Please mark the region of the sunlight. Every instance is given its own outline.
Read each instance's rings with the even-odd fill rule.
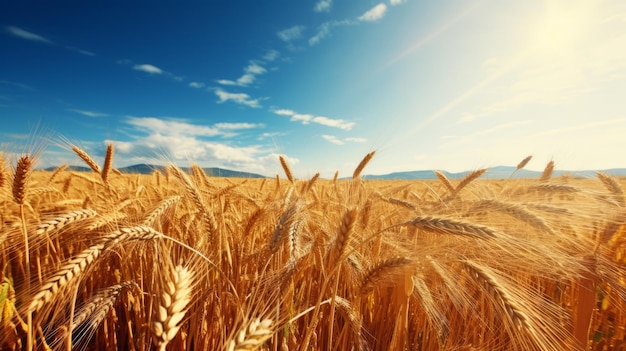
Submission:
[[[550,0],[545,3],[543,11],[536,16],[529,25],[530,32],[529,34],[530,46],[536,50],[537,55],[552,59],[556,56],[563,58],[568,57],[572,59],[571,55],[583,49],[583,44],[590,36],[592,29],[594,1],[580,1]]]

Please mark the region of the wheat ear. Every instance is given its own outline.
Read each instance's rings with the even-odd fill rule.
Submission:
[[[48,279],[34,296],[29,305],[28,311],[33,312],[38,311],[45,304],[51,301],[58,291],[71,283],[74,279],[82,274],[87,268],[91,264],[99,257],[104,248],[104,244],[96,244],[84,250],[66,263],[55,275]]]
[[[366,166],[371,160],[374,156],[375,155],[375,151],[371,151],[373,152],[368,153],[361,161],[356,168],[353,173],[352,179],[358,179]]]
[[[102,289],[94,294],[74,315],[72,322],[72,330],[76,330],[80,325],[89,320],[87,327],[89,329],[95,329],[106,316],[108,312],[113,306],[120,293],[129,287],[133,286],[135,283],[129,281]]]
[[[355,225],[358,215],[358,209],[349,209],[344,215],[336,237],[333,252],[334,250],[335,263],[338,264],[344,259],[350,245],[350,241],[351,241],[354,235]]]
[[[546,166],[544,169],[544,170],[539,179],[540,182],[545,182],[549,180],[552,176],[554,169],[555,163],[554,161],[550,161]]]
[[[154,334],[154,338],[159,350],[164,351],[167,345],[176,335],[180,327],[180,323],[187,311],[187,306],[191,300],[193,273],[187,268],[179,265],[170,270],[165,286],[160,296],[160,300],[157,306],[157,310],[154,316],[155,318],[152,323],[152,330]]]
[[[534,156],[530,155],[528,156],[518,163],[517,168],[516,166],[516,171],[521,169],[525,167],[529,162],[532,158]]]
[[[48,184],[51,184],[54,179],[61,173],[65,170],[67,169],[67,165],[61,165],[55,169],[51,175],[48,180]]]
[[[16,204],[20,205],[24,204],[27,191],[26,187],[28,179],[31,173],[33,165],[33,161],[31,157],[27,155],[21,157],[18,161],[13,180],[12,191],[13,198]]]
[[[97,212],[93,210],[89,209],[83,209],[69,212],[61,215],[49,220],[47,220],[38,225],[35,233],[38,235],[43,235],[50,232],[59,230],[70,223],[82,220],[96,216]]]
[[[621,206],[623,206],[626,204],[626,200],[624,197],[624,192],[621,186],[614,177],[602,172],[596,172],[597,176],[602,183],[609,192],[614,196]]]
[[[72,149],[89,167],[96,173],[100,174],[100,168],[96,162],[91,158],[91,156],[77,146],[73,145]]]
[[[384,260],[371,267],[365,274],[359,287],[359,293],[362,295],[366,295],[372,292],[375,288],[384,284],[394,283],[398,281],[398,277],[402,277],[407,270],[408,266],[413,262],[405,257],[397,257]]]
[[[175,195],[165,199],[152,211],[148,214],[144,220],[143,224],[147,226],[152,226],[156,220],[162,216],[171,206],[179,201],[183,197],[179,195]]]
[[[483,175],[487,170],[488,169],[480,169],[471,172],[464,177],[455,188],[452,196],[456,196],[459,192],[473,181]]]
[[[496,237],[499,233],[494,229],[489,227],[457,220],[445,218],[428,216],[419,216],[410,221],[398,224],[398,226],[402,226],[411,225],[420,229],[441,233],[465,236],[469,236],[484,239]]]
[[[279,160],[287,178],[293,185],[295,181],[295,180],[292,172],[285,158],[281,155],[279,156]]]
[[[450,193],[454,193],[455,192],[455,188],[448,178],[445,175],[445,174],[439,171],[435,171],[435,174],[436,176]]]
[[[237,335],[235,339],[227,342],[226,347],[226,351],[251,351],[259,349],[267,339],[268,340],[273,334],[272,326],[273,322],[271,319],[265,319],[261,321],[260,318],[256,318],[243,327]]]
[[[106,153],[103,166],[101,173],[101,177],[104,183],[108,183],[108,175],[111,170],[113,157],[114,153],[114,145],[111,143],[107,145]]]
[[[4,158],[1,152],[0,154],[0,188],[3,188],[7,181],[7,172]]]

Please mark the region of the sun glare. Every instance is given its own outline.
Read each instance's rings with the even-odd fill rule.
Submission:
[[[569,55],[576,51],[583,49],[582,44],[589,36],[592,29],[593,9],[595,1],[580,1],[550,0],[545,3],[543,11],[537,14],[529,25],[531,46],[540,55],[551,56],[555,55],[558,56]]]

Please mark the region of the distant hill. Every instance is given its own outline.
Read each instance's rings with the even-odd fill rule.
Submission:
[[[487,179],[528,178],[539,178],[542,172],[522,169],[513,174],[516,168],[511,166],[498,166],[490,168],[481,178]],[[380,175],[364,175],[363,179],[376,180],[428,180],[437,179],[433,170],[418,170],[416,171],[396,172]],[[244,178],[266,178],[268,177],[258,174],[231,170],[212,167],[214,168],[202,168],[208,176],[221,177]],[[164,166],[143,164],[139,164],[117,169],[122,173],[135,174],[149,174],[156,170],[164,172]],[[555,170],[552,176],[557,177],[567,174],[573,177],[588,178],[594,178],[596,171],[594,170],[572,171],[562,170]],[[626,168],[613,168],[599,171],[615,176],[626,176]],[[455,172],[440,171],[450,179],[460,179],[467,175],[469,171],[453,173]],[[67,170],[90,172],[91,168],[78,166],[69,166]],[[50,171],[55,169],[55,166],[45,169]],[[184,171],[188,172],[191,169],[183,167]]]
[[[203,168],[204,172],[209,176],[220,177],[243,178],[266,178],[265,176],[253,173],[244,172],[225,169],[213,167],[214,168]],[[117,169],[121,172],[128,174],[151,174],[155,170],[159,170],[160,172],[164,172],[165,166],[142,164],[138,164]],[[69,166],[67,170],[83,172],[91,172],[91,169],[87,167],[75,166]],[[181,169],[187,172],[191,169],[187,167],[182,167]],[[52,171],[57,167],[46,168],[47,171]]]
[[[521,178],[538,178],[543,173],[539,171],[533,171],[522,169],[514,173],[516,167],[506,166],[497,166],[491,168],[480,178],[491,179],[506,179],[510,177],[518,179]],[[437,179],[433,170],[422,170],[418,171],[398,172],[380,175],[369,175],[363,176],[364,179],[377,180],[409,180],[418,179],[422,180]],[[555,170],[552,176],[557,177],[567,174],[573,177],[588,178],[594,178],[597,171],[593,170],[574,171],[560,170]],[[626,176],[626,168],[617,168],[613,169],[598,170],[614,176]],[[455,173],[444,171],[440,171],[450,179],[457,179],[462,178],[470,172],[468,171]]]

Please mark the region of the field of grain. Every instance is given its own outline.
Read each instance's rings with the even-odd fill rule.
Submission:
[[[0,264],[2,281],[0,292],[0,347],[4,350],[121,350],[556,350],[626,350],[626,224],[623,181],[598,172],[595,179],[553,178],[551,162],[540,179],[483,180],[481,169],[453,181],[438,173],[439,181],[365,181],[359,176],[374,153],[367,155],[348,179],[294,179],[289,165],[281,157],[284,173],[273,179],[210,178],[197,166],[186,172],[173,165],[149,175],[121,174],[112,167],[113,150],[110,146],[102,167],[77,147],[73,150],[94,172],[75,172],[62,167],[53,172],[35,171],[37,157],[27,154],[4,158],[0,170]]]

